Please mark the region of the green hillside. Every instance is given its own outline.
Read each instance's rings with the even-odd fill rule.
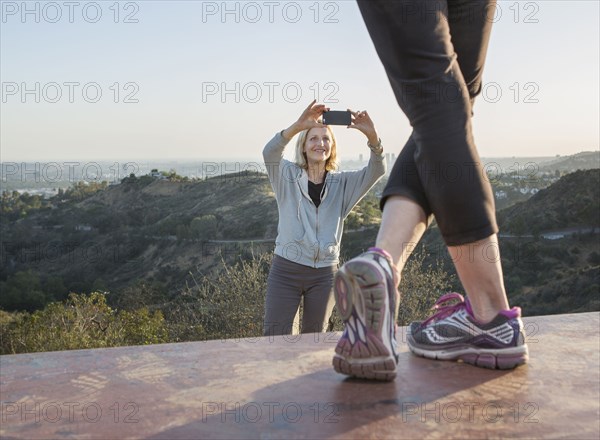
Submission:
[[[192,181],[173,174],[170,179],[131,176],[118,185],[78,183],[49,200],[16,192],[2,193],[0,228],[2,236],[0,278],[0,309],[30,311],[34,313],[0,313],[0,353],[9,353],[207,339],[256,336],[261,334],[264,293],[277,222],[277,206],[266,175],[246,173]],[[498,212],[503,234],[500,239],[505,280],[510,303],[522,307],[525,316],[600,310],[600,251],[598,215],[598,170],[570,173],[528,200]],[[428,230],[409,261],[402,279],[400,324],[424,318],[436,297],[449,290],[463,291],[436,224]],[[386,181],[381,181],[360,203],[346,221],[346,229],[342,239],[342,260],[351,258],[374,244],[380,217],[377,197]],[[571,229],[566,236],[553,240],[543,238],[546,230]],[[340,318],[335,315],[330,328],[341,330]]]
[[[541,232],[567,228],[590,227],[600,227],[600,168],[583,171],[577,171],[564,176],[548,188],[543,189],[526,201],[517,204],[498,213],[498,221],[501,231],[516,234],[533,234]]]
[[[2,236],[2,265],[0,269],[0,287],[3,291],[0,301],[0,307],[9,310],[34,310],[53,300],[64,300],[70,292],[110,291],[113,304],[127,291],[130,296],[140,283],[156,291],[159,297],[169,298],[178,293],[190,280],[189,272],[205,274],[219,268],[223,259],[231,261],[239,256],[247,257],[273,251],[279,213],[267,175],[254,173],[220,175],[207,180],[161,179],[148,176],[125,178],[120,185],[85,185],[81,183],[49,200],[44,200],[39,197],[5,192],[2,201],[2,218],[0,225]],[[347,228],[359,228],[379,222],[378,200],[373,193],[382,189],[380,182],[347,219]]]
[[[64,299],[69,292],[109,291],[116,295],[141,281],[165,293],[174,292],[184,284],[190,269],[208,270],[215,265],[220,253],[238,255],[246,250],[240,246],[208,243],[208,240],[272,238],[276,233],[277,208],[268,179],[264,174],[235,175],[191,182],[154,179],[150,177],[128,178],[118,185],[99,188],[88,194],[65,194],[29,208],[13,203],[17,212],[7,212],[7,199],[3,205],[4,213],[0,227],[2,234],[2,265],[0,273],[0,286],[3,290],[0,306],[6,309],[33,310],[52,300]]]
[[[266,175],[244,173],[192,181],[182,178],[156,179],[149,176],[125,178],[120,185],[77,185],[49,200],[18,194],[3,193],[0,227],[2,237],[0,279],[0,308],[7,310],[35,310],[54,300],[65,300],[70,292],[85,293],[95,291],[109,292],[108,300],[112,305],[156,304],[170,301],[194,281],[193,276],[215,276],[226,262],[272,252],[278,217],[276,203]],[[523,295],[538,291],[545,298],[551,286],[563,286],[578,271],[598,271],[600,247],[597,233],[589,232],[589,227],[599,229],[600,169],[570,173],[526,201],[499,212],[503,264],[508,292],[511,297],[526,299]],[[365,197],[346,221],[346,228],[342,241],[342,259],[349,259],[374,244],[380,219],[377,196],[386,182],[382,181]],[[424,267],[441,265],[450,275],[454,274],[454,268],[437,229],[431,227],[419,247],[424,255]],[[577,234],[557,240],[544,240],[540,233],[573,228]],[[585,301],[566,310],[558,307],[531,309],[557,312],[597,307],[596,303]],[[591,283],[592,289],[598,292],[597,284]],[[461,290],[457,281],[454,289]]]

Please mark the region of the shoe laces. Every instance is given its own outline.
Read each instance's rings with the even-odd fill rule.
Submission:
[[[434,314],[421,323],[421,327],[426,327],[431,321],[435,322],[443,319],[462,309],[467,309],[469,312],[470,305],[461,294],[454,292],[444,294],[438,299],[432,308],[435,312]],[[453,301],[459,301],[457,302],[450,303]]]

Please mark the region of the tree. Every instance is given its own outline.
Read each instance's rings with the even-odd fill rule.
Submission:
[[[191,221],[189,229],[192,237],[203,241],[211,239],[214,239],[217,232],[217,226],[218,222],[216,217],[213,215],[204,215],[200,217],[196,217]]]
[[[13,311],[18,310],[32,311],[43,307],[47,300],[41,286],[41,282],[39,276],[31,270],[17,272],[5,282],[0,282],[0,286],[2,293],[0,296],[0,307],[5,310]]]

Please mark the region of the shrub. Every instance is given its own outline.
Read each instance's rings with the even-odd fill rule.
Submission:
[[[262,336],[262,332],[266,282],[271,261],[271,254],[264,254],[247,260],[240,260],[233,264],[222,261],[221,270],[213,276],[202,275],[198,281],[192,274],[192,286],[188,285],[175,300],[165,307],[165,318],[169,321],[170,341],[201,340],[249,337]]]
[[[420,321],[430,316],[432,307],[437,299],[451,287],[454,283],[454,278],[444,271],[439,261],[435,266],[429,265],[425,266],[424,261],[427,256],[424,251],[414,252],[407,263],[402,274],[399,290],[401,295],[398,318],[398,325],[408,325],[413,321]]]
[[[193,279],[194,285],[183,290],[179,297],[169,305],[165,312],[166,319],[169,323],[170,341],[201,340],[252,337],[261,336],[262,332],[266,283],[271,261],[271,254],[264,254],[247,260],[241,260],[233,264],[223,263],[221,272],[213,277],[205,275],[198,280]],[[428,316],[435,301],[452,283],[452,279],[440,266],[423,268],[426,255],[423,250],[414,254],[406,265],[400,287],[402,294],[398,319],[399,325],[406,325],[415,320],[421,320]],[[343,324],[335,308],[328,325],[328,331],[339,331],[343,329]]]
[[[0,314],[0,354],[77,349],[199,340],[225,339],[262,336],[264,307],[267,279],[273,254],[249,255],[232,263],[223,262],[216,274],[204,274],[198,279],[192,275],[191,281],[174,300],[164,303],[164,293],[160,288],[141,283],[132,287],[125,299],[116,303],[128,309],[116,311],[107,304],[105,294],[96,292],[89,295],[71,294],[66,302],[54,302],[33,313]],[[401,296],[398,321],[399,325],[406,325],[415,320],[421,320],[428,316],[434,302],[452,283],[452,278],[438,265],[424,267],[426,255],[425,251],[417,251],[411,258],[405,268],[400,286]],[[343,324],[335,310],[329,322],[329,330],[338,331],[343,329]],[[132,310],[136,303],[140,309]]]
[[[46,307],[31,314],[25,313],[14,314],[12,319],[3,318],[0,324],[0,354],[94,348],[141,344],[148,344],[166,342],[167,332],[162,313],[158,310],[151,314],[146,307],[133,312],[124,311],[118,312],[108,307],[104,293],[95,292],[89,295],[71,293],[67,301],[50,303]]]

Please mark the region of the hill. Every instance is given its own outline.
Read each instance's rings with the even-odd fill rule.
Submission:
[[[222,266],[222,262],[272,252],[278,216],[273,193],[266,175],[254,173],[224,175],[204,180],[176,178],[172,180],[130,176],[117,185],[75,185],[73,189],[48,200],[17,194],[3,194],[0,227],[2,235],[0,278],[0,307],[9,310],[35,310],[54,300],[64,300],[70,292],[108,291],[110,304],[122,306],[142,298],[153,304],[166,303],[195,281],[194,275],[215,275]],[[551,298],[548,292],[568,290],[566,286],[581,290],[577,283],[579,271],[590,275],[599,270],[600,250],[597,234],[582,231],[589,226],[599,229],[600,169],[570,173],[527,200],[497,213],[501,229],[502,259],[509,296],[527,301],[539,292],[540,298]],[[362,201],[346,221],[342,245],[342,259],[349,259],[374,244],[380,218],[377,196],[386,181],[381,181]],[[423,267],[438,267],[438,262],[452,276],[455,270],[436,226],[429,229],[419,247],[425,257]],[[567,309],[553,306],[558,301],[552,301],[544,313],[598,308],[597,302],[586,300]],[[577,234],[557,240],[543,240],[544,231],[573,227]],[[586,275],[594,292],[599,293],[595,277]]]
[[[79,197],[54,198],[36,208],[15,213],[20,217],[13,221],[14,212],[3,215],[0,230],[3,236],[0,281],[3,292],[1,303],[4,308],[33,310],[52,300],[65,298],[70,291],[83,292],[98,290],[121,292],[141,281],[164,293],[173,292],[185,282],[187,273],[194,268],[204,271],[209,270],[219,258],[219,253],[237,255],[244,252],[245,248],[211,244],[207,240],[271,238],[276,234],[277,209],[268,178],[261,174],[224,175],[201,181],[174,181],[155,179],[148,176],[125,178],[121,184],[109,186],[90,194]]]
[[[522,306],[526,316],[600,310],[600,237],[598,233],[600,229],[600,187],[599,182],[600,170],[595,169],[568,174],[527,200],[498,212],[500,251],[506,288],[511,304]],[[417,250],[423,248],[429,256],[428,262],[441,261],[443,269],[452,275],[457,275],[438,228],[434,226],[427,231]],[[545,232],[563,230],[565,234],[554,234],[553,239]],[[463,291],[458,281],[453,288]]]
[[[600,168],[600,151],[589,151],[587,152],[581,152],[573,155],[562,157],[558,157],[550,161],[541,163],[540,166],[540,171],[550,171],[571,172],[574,170],[586,170]]]
[[[577,171],[564,176],[547,188],[541,190],[526,201],[518,203],[498,213],[498,221],[501,231],[519,235],[528,234],[534,234],[544,231],[571,228],[600,227],[600,168],[583,171]]]
[[[70,292],[110,291],[112,304],[122,304],[124,296],[135,297],[138,289],[153,290],[157,300],[167,300],[193,281],[189,273],[208,274],[221,267],[222,259],[230,261],[272,251],[277,233],[278,212],[274,195],[267,176],[259,173],[238,173],[223,175],[203,180],[191,180],[179,177],[170,180],[148,176],[125,178],[119,185],[75,185],[73,189],[46,201],[36,196],[3,193],[2,202],[3,215],[0,224],[2,236],[0,279],[0,307],[9,310],[34,310],[51,301],[65,299]],[[359,228],[379,221],[375,192],[382,190],[379,183],[347,219],[346,228]]]

